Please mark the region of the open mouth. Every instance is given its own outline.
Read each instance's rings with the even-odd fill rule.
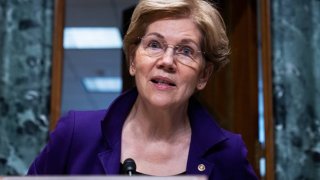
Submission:
[[[152,82],[156,84],[162,85],[175,86],[177,85],[169,79],[165,78],[152,78],[151,81]]]

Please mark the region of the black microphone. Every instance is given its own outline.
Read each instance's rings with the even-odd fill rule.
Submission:
[[[130,176],[131,176],[135,173],[136,169],[136,165],[134,160],[130,158],[129,158],[125,160],[123,164],[123,171]]]

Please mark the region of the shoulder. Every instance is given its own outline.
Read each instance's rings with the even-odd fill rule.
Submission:
[[[70,111],[66,114],[60,118],[55,129],[52,133],[59,134],[66,137],[67,135],[77,138],[83,138],[90,135],[95,134],[97,135],[100,134],[101,121],[103,120],[106,113],[106,110],[97,110],[95,111]]]
[[[215,161],[221,163],[222,166],[226,162],[229,164],[238,164],[246,160],[247,152],[247,150],[244,142],[241,135],[229,131],[221,128],[221,130],[224,135],[225,139],[223,140],[211,147],[208,154],[213,155]]]
[[[77,111],[71,110],[73,111],[70,111],[66,114],[62,116],[58,123],[68,120],[69,121],[74,121],[76,120],[81,122],[82,123],[88,123],[89,119],[90,121],[90,123],[94,123],[100,120],[101,121],[105,115],[106,114],[106,110],[87,111]]]
[[[227,139],[226,139],[225,143],[230,145],[231,148],[240,149],[240,147],[245,147],[244,142],[243,142],[241,134],[239,134],[223,129],[222,130],[225,135]]]
[[[89,128],[98,125],[99,127],[102,120],[103,120],[106,114],[106,110],[98,110],[94,111],[69,111],[66,115],[61,118],[61,120],[66,119],[73,122],[76,126],[84,127]]]
[[[82,139],[84,136],[88,136],[91,133],[98,133],[100,129],[100,125],[106,113],[106,110],[99,110],[95,111],[70,111],[59,119],[57,124],[55,128],[51,134],[50,135],[50,139],[61,139],[58,141],[63,143],[68,140],[70,141],[75,138],[79,137],[80,135]]]
[[[220,171],[225,172],[231,176],[236,177],[240,179],[257,179],[257,178],[253,169],[247,158],[248,151],[244,142],[241,135],[222,129],[222,130],[226,137],[226,139],[213,147],[208,154],[208,158],[212,160],[216,166]]]
[[[47,144],[42,151],[35,160],[29,169],[28,174],[63,174],[68,172],[67,167],[73,167],[72,164],[68,164],[67,162],[72,162],[76,159],[84,159],[87,155],[81,154],[85,148],[91,148],[97,146],[94,142],[98,142],[100,138],[100,122],[103,118],[105,114],[105,109],[100,111],[70,111],[59,120],[55,129],[50,134],[49,140]]]

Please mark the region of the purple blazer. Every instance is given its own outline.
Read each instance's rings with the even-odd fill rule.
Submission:
[[[108,110],[90,111],[70,111],[67,116],[60,119],[55,130],[50,135],[50,139],[48,143],[29,168],[28,175],[61,175],[65,174],[74,175],[104,174],[109,175],[116,175],[120,173],[121,132],[125,120],[135,102],[137,95],[137,90],[133,89],[119,96],[110,106]],[[205,109],[196,101],[191,98],[188,111],[192,131],[190,148],[187,163],[186,175],[204,175],[208,176],[210,180],[231,179],[241,179],[246,180],[257,179],[253,169],[246,159],[247,150],[242,140],[240,135],[234,134],[219,127]]]

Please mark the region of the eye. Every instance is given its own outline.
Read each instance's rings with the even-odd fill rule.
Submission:
[[[177,51],[178,54],[181,54],[192,58],[194,54],[194,52],[195,52],[193,48],[189,47],[190,46],[180,45],[182,46],[178,46]]]
[[[159,41],[155,40],[149,40],[147,46],[147,48],[157,49],[161,48],[159,49],[162,49],[162,45]]]

